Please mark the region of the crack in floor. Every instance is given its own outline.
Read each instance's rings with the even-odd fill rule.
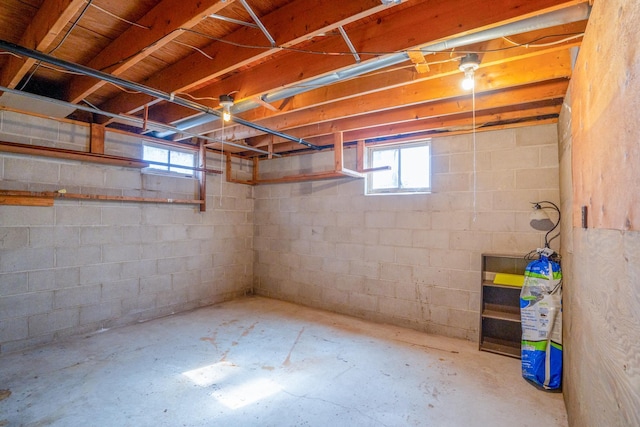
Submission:
[[[341,404],[336,402],[318,397],[313,397],[306,395],[297,395],[293,393],[286,390],[282,390],[284,393],[297,398],[309,400],[314,400],[319,401],[333,405],[341,408],[347,411],[351,411],[354,410],[364,417],[380,425],[385,427],[389,427],[388,425],[377,419],[361,411],[360,409],[347,406]]]

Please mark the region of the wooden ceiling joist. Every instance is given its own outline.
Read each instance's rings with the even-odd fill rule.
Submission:
[[[25,47],[42,51],[48,51],[60,33],[76,13],[86,4],[85,0],[45,0],[24,33],[20,39],[19,44]],[[0,85],[11,88],[15,88],[35,63],[35,59],[10,56],[8,61],[0,71]]]
[[[471,29],[471,22],[462,22],[464,17],[458,13],[461,8],[475,9],[474,23],[480,22],[483,29],[499,25],[524,13],[539,12],[566,2],[555,0],[544,0],[533,2],[522,0],[501,0],[492,2],[488,5],[484,0],[463,1],[440,0],[436,1],[416,0],[409,6],[382,19],[374,26],[368,23],[349,32],[349,37],[359,51],[390,52],[404,50],[436,40],[463,34],[467,28]],[[193,93],[198,98],[237,91],[237,99],[242,99],[264,93],[272,88],[285,86],[289,84],[343,68],[353,64],[353,59],[346,55],[321,55],[321,60],[309,61],[310,57],[319,56],[292,52],[284,55],[277,61],[267,61]],[[193,60],[202,61],[200,56],[185,64],[172,66],[163,75],[147,81],[148,85],[170,91],[186,90],[182,83],[171,81],[185,72],[185,65],[193,66]],[[109,111],[116,111],[123,108],[128,112],[135,111],[150,100],[139,95],[131,94],[121,94],[103,105]],[[324,38],[313,45],[313,50],[320,52],[344,52],[344,43],[342,38]],[[429,26],[419,25],[426,19],[433,23]],[[233,55],[238,55],[237,47]],[[344,7],[342,2],[338,9]]]
[[[280,109],[256,109],[243,113],[242,117],[248,120],[255,121],[271,117],[283,116],[292,111],[332,104],[338,101],[353,100],[364,95],[430,80],[434,80],[453,75],[460,76],[457,60],[443,64],[439,64],[433,67],[428,75],[416,76],[411,68],[402,68],[359,78],[355,85],[353,81],[348,81],[309,91],[293,97],[287,104]],[[506,56],[502,51],[485,55],[482,69],[524,59],[536,57],[565,50],[578,45],[579,41],[571,41],[558,45],[546,46],[542,48],[524,48],[514,49],[511,56]],[[239,139],[249,138],[258,134],[245,128],[231,124],[225,127],[225,133]],[[217,136],[220,123],[216,122],[191,129],[200,134],[212,132]],[[174,109],[171,105],[163,104],[154,113],[166,118],[167,111]],[[585,23],[580,23],[576,28],[583,28]],[[437,81],[430,84],[438,85]],[[442,55],[437,58],[446,57]]]
[[[460,87],[461,77],[460,73],[439,79],[424,81],[361,96],[356,100],[344,100],[321,106],[297,111],[284,115],[280,115],[258,121],[261,125],[276,129],[293,129],[305,126],[317,126],[323,123],[330,123],[326,126],[332,127],[332,121],[393,109],[422,104],[426,102],[467,96]],[[570,59],[567,51],[543,55],[536,59],[529,58],[511,63],[507,71],[501,65],[481,69],[478,73],[476,84],[476,91],[479,96],[484,92],[521,86],[537,79],[541,81],[562,78],[568,78],[571,74]],[[232,134],[236,139],[246,139],[261,135],[260,133],[245,128],[236,128]],[[203,127],[190,130],[199,134],[207,129]],[[298,132],[295,136],[302,137]],[[230,130],[224,130],[228,135]]]
[[[405,107],[389,111],[380,112],[362,117],[347,118],[323,124],[306,126],[302,128],[288,130],[293,136],[304,135],[320,146],[328,144],[332,133],[336,131],[343,131],[347,141],[352,141],[367,133],[366,129],[372,129],[372,135],[383,133],[387,135],[392,135],[408,131],[414,132],[419,125],[414,126],[414,122],[418,121],[426,125],[426,121],[437,119],[444,121],[446,116],[452,116],[471,111],[473,101],[468,97],[464,97],[426,103],[421,105]],[[512,88],[508,91],[493,91],[478,95],[475,102],[477,111],[481,112],[487,110],[506,108],[517,109],[520,104],[529,105],[545,101],[561,100],[568,86],[568,79],[559,79],[554,81]],[[263,147],[267,144],[266,136],[254,138],[254,146]],[[294,147],[286,143],[287,148],[281,147],[283,140],[274,145],[281,152],[290,151]],[[368,138],[375,136],[364,136]]]
[[[146,85],[170,92],[185,92],[246,65],[279,52],[281,48],[273,48],[265,44],[264,49],[244,48],[239,46],[252,46],[264,38],[258,28],[242,27],[221,41],[216,41],[202,50],[210,59],[197,51],[184,59],[168,67],[165,72],[152,77],[145,82]],[[336,27],[380,11],[383,6],[379,0],[358,0],[347,2],[336,0],[315,0],[311,2],[307,0],[297,0],[260,19],[265,27],[272,29],[278,46],[283,47],[292,46]],[[149,96],[142,94],[121,94],[103,105],[104,110],[116,112],[133,112],[152,100]],[[209,97],[231,92],[234,88],[217,91],[207,90],[207,95],[201,97],[198,93],[192,94],[197,98]],[[217,108],[217,102],[211,101],[209,106]]]
[[[368,139],[423,132],[438,130],[458,130],[461,128],[472,129],[472,119],[470,113],[464,113],[463,117],[439,118],[434,118],[395,125],[387,125],[359,130],[349,132],[345,132],[345,139],[349,141],[353,141],[361,139]],[[537,117],[557,116],[560,112],[561,104],[556,102],[556,105],[541,107],[535,107],[527,109],[518,109],[514,111],[494,112],[482,112],[476,115],[476,126],[481,127],[491,123],[503,122],[521,119],[531,119],[536,120]],[[326,145],[329,141],[330,137],[323,137],[312,140],[318,145]]]
[[[26,73],[33,73],[25,89],[34,94],[87,102],[99,108],[81,107],[67,118],[95,124],[91,152],[102,154],[101,129],[129,131],[147,137],[172,139],[175,145],[193,148],[187,140],[197,136],[209,140],[210,149],[222,149],[220,141],[225,139],[224,152],[245,157],[286,155],[309,148],[332,148],[336,132],[350,141],[391,137],[401,139],[421,134],[463,132],[470,127],[471,95],[460,88],[459,58],[468,52],[476,52],[482,61],[475,73],[476,89],[475,105],[477,125],[500,127],[554,119],[566,91],[576,47],[580,46],[589,13],[588,0],[414,0],[388,4],[379,0],[225,0],[165,0],[118,2],[110,0],[42,0],[25,2],[12,0],[0,3],[0,54],[0,77],[11,92]],[[233,122],[222,125],[218,117],[220,93],[234,95]],[[5,107],[23,110],[29,108],[15,104],[7,97]],[[55,44],[55,63],[44,59]],[[4,53],[33,57],[28,63]],[[15,28],[8,28],[8,16],[15,17]],[[232,20],[209,19],[210,14]],[[414,65],[428,65],[419,73]],[[30,66],[39,59],[44,66]],[[261,26],[241,23],[260,22]],[[354,64],[354,53],[361,62]],[[348,44],[341,33],[348,34]],[[136,125],[129,125],[133,115]]]
[[[157,50],[178,37],[186,29],[192,28],[202,20],[207,15],[216,13],[236,0],[163,0],[138,21],[136,26],[132,26],[119,37],[107,46],[103,51],[87,64],[88,67],[118,76]],[[83,76],[75,76],[68,85],[67,95],[68,102],[77,103],[105,84],[106,82]],[[172,19],[165,19],[168,15]]]
[[[439,132],[448,132],[471,131],[473,127],[471,113],[466,112],[448,117],[438,117],[390,125],[385,125],[344,132],[345,141],[351,142],[355,141],[404,135],[427,134]],[[483,111],[476,114],[476,128],[503,123],[515,123],[519,121],[527,120],[534,123],[542,118],[558,117],[561,106],[561,99],[544,102],[526,109],[519,108],[512,111],[502,109]],[[315,144],[323,147],[330,146],[332,141],[331,134],[311,139]],[[296,147],[287,144],[281,144],[276,145],[278,152],[286,152]]]

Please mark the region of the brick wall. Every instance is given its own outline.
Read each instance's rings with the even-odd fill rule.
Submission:
[[[178,205],[65,200],[57,199],[53,207],[0,206],[0,354],[52,341],[66,335],[85,333],[166,315],[242,295],[251,288],[253,261],[252,241],[253,201],[251,187],[224,183],[221,189],[219,175],[208,175],[207,212],[201,214],[195,205]],[[134,169],[0,153],[0,189],[55,191],[63,188],[72,193],[102,194],[193,199],[198,198],[196,179],[147,173]],[[81,126],[17,115],[4,111],[0,134],[0,140],[87,150],[87,129]],[[130,156],[140,156],[140,141],[120,135],[107,138],[107,151]],[[207,166],[219,169],[218,157],[212,156]]]
[[[479,300],[481,252],[524,253],[543,245],[543,234],[529,228],[530,201],[545,200],[559,202],[557,132],[555,124],[532,127],[478,133],[476,141],[476,201],[474,210],[473,140],[470,134],[432,139],[433,193],[425,195],[381,196],[365,196],[363,180],[346,180],[258,186],[255,190],[255,253],[254,286],[257,293],[365,318],[402,325],[439,334],[477,340],[480,304]],[[333,152],[261,161],[261,173],[264,177],[332,169]],[[346,150],[347,167],[355,168],[354,152]],[[559,244],[556,239],[551,246],[557,249]]]

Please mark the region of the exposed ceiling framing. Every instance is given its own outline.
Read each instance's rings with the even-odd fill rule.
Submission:
[[[177,141],[201,135],[211,141],[225,141],[225,151],[246,157],[263,156],[266,150],[285,155],[317,147],[333,148],[336,133],[340,133],[345,142],[405,138],[471,130],[471,93],[461,88],[460,58],[467,52],[477,52],[482,62],[476,73],[476,126],[481,129],[557,120],[589,11],[587,1],[535,0],[411,0],[390,3],[377,0],[144,0],[121,2],[110,0],[4,0],[0,5],[0,85],[15,91],[24,91],[58,100],[66,116],[73,104],[84,105],[68,117],[156,135]],[[236,102],[232,109],[234,123],[221,123],[218,96],[231,93]],[[138,121],[125,120],[126,116],[138,117]]]

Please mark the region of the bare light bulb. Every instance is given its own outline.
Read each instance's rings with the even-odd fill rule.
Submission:
[[[219,98],[220,106],[222,106],[223,112],[222,117],[225,122],[229,122],[231,119],[231,114],[230,109],[234,104],[234,99],[232,96],[228,95],[220,95]]]
[[[459,67],[460,71],[464,72],[465,77],[462,81],[462,88],[465,90],[470,90],[474,88],[474,73],[479,67],[479,59],[477,54],[473,53],[469,53],[461,59]]]
[[[472,71],[465,73],[465,76],[461,84],[463,90],[469,90],[473,89],[475,85],[474,78],[474,73],[475,72]]]

